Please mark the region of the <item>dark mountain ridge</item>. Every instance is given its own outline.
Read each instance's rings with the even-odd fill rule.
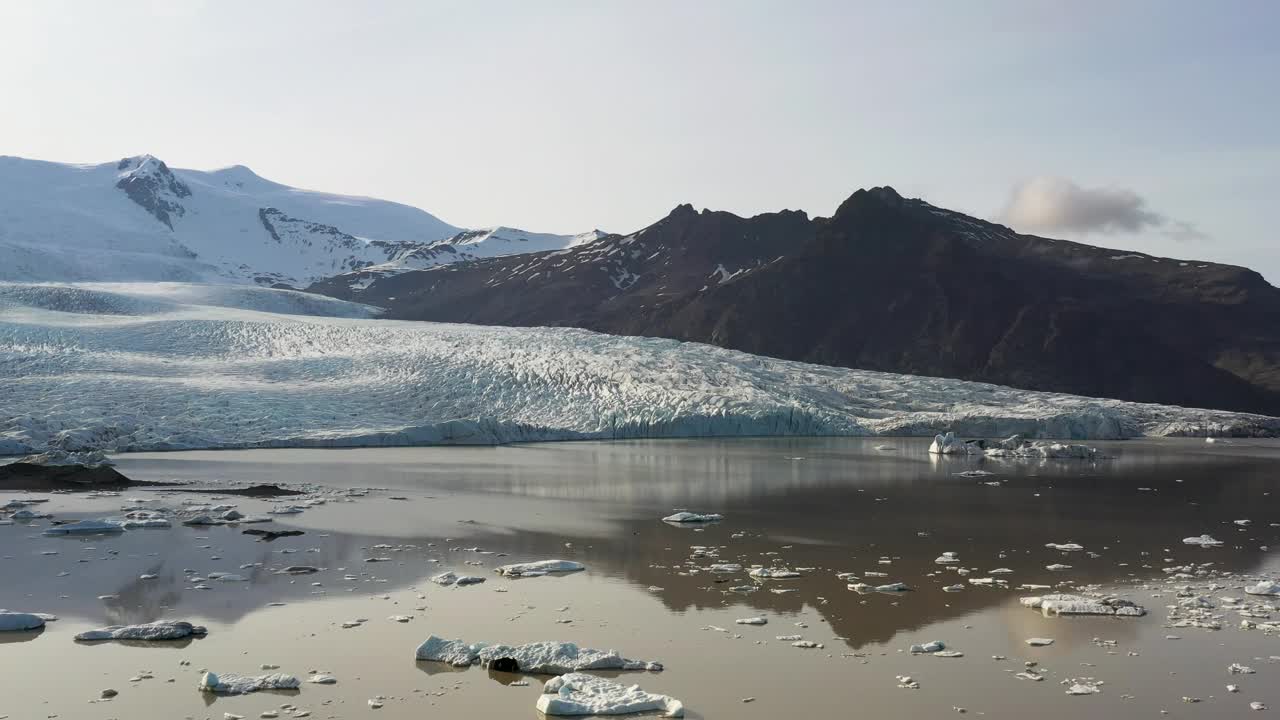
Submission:
[[[356,291],[338,282],[317,282],[310,290],[385,307],[392,318],[525,326],[572,326],[618,334],[656,336],[704,342],[764,355],[830,365],[976,380],[1017,387],[1159,403],[1280,414],[1280,292],[1255,272],[1235,266],[1175,260],[1016,233],[1009,228],[905,198],[888,187],[856,191],[828,218],[810,218],[801,211],[783,211],[748,218],[681,205],[657,223],[629,236],[614,235],[571,249],[462,263],[385,278]]]

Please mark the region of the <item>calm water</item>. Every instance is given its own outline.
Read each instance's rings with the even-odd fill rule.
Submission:
[[[0,718],[221,718],[224,712],[252,717],[289,702],[319,718],[369,717],[368,698],[388,697],[377,717],[538,717],[532,707],[542,681],[472,669],[462,672],[413,660],[413,649],[429,634],[491,642],[569,640],[667,664],[665,673],[626,675],[646,689],[681,697],[693,718],[842,717],[869,712],[919,718],[965,710],[994,717],[1152,716],[1225,717],[1248,713],[1250,700],[1280,708],[1276,637],[1238,629],[1235,614],[1226,611],[1222,631],[1166,628],[1166,611],[1179,585],[1207,586],[1213,579],[1166,584],[1164,567],[1205,562],[1213,574],[1264,575],[1280,569],[1277,505],[1280,445],[1266,440],[1220,444],[1167,440],[1100,444],[1108,460],[1035,463],[930,458],[920,440],[747,440],[553,444],[497,448],[470,448],[200,452],[122,456],[119,469],[139,480],[312,483],[332,488],[373,488],[366,497],[322,505],[274,524],[307,530],[304,536],[260,544],[231,527],[136,531],[112,538],[43,538],[38,527],[0,526],[0,607],[59,614],[44,633],[0,636]],[[1142,619],[1048,618],[1018,605],[1018,590],[976,587],[946,594],[940,588],[967,580],[933,562],[943,551],[955,551],[973,578],[1007,567],[1009,583],[1102,585],[1145,605],[1151,613]],[[197,669],[256,674],[265,662],[294,674],[331,670],[340,684],[304,687],[302,692],[213,699],[196,692]],[[87,626],[186,618],[211,627],[202,641],[145,647],[74,644],[69,637]],[[566,577],[504,581],[488,569],[507,562],[553,557],[580,560],[590,571]],[[805,568],[803,578],[752,583],[744,574],[697,573],[713,561]],[[45,507],[61,519],[111,514],[125,499],[58,495]],[[676,507],[725,513],[726,521],[696,531],[659,522]],[[905,581],[914,593],[858,595],[835,575],[846,571],[874,584]],[[184,570],[242,572],[251,580],[194,591]],[[445,568],[485,575],[486,584],[457,590],[424,581]],[[936,638],[965,653],[963,658],[910,657],[907,646]],[[1068,697],[1059,681],[1082,676],[1105,681],[1101,695]],[[173,507],[191,496],[140,491],[124,494]],[[1216,550],[1186,546],[1180,539],[1206,532],[1227,543]],[[316,576],[286,577],[271,571],[291,563],[324,567]],[[1042,664],[1045,682],[1014,679],[1025,660]],[[1239,577],[1220,578],[1216,595],[1241,597]],[[824,649],[795,649],[779,635],[801,635]],[[271,503],[233,498],[245,514],[263,512]],[[1072,541],[1089,552],[1060,553],[1043,545]],[[733,620],[759,614],[770,620],[764,627],[735,625]],[[712,547],[718,558],[690,560],[691,546]],[[110,703],[88,704],[106,686],[121,691]],[[1054,637],[1051,648],[1028,648],[1026,637]],[[1255,675],[1227,675],[1232,662],[1254,666]],[[899,689],[895,675],[918,679],[920,690]],[[370,620],[353,630],[339,625],[356,617]],[[407,625],[386,619],[402,613],[415,616]],[[754,593],[729,590],[757,583]],[[156,677],[131,683],[144,670]]]

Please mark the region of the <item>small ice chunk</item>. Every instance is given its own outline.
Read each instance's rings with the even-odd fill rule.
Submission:
[[[0,632],[11,632],[35,630],[44,627],[46,620],[41,614],[32,613],[6,612],[0,611]]]
[[[946,646],[942,641],[935,640],[927,643],[911,645],[909,651],[913,654],[929,654],[939,652],[945,650]]]
[[[723,515],[712,513],[697,513],[685,511],[680,511],[661,519],[665,522],[681,524],[682,523],[705,523],[718,522],[723,520]]]
[[[1184,538],[1182,543],[1190,545],[1197,545],[1205,548],[1212,547],[1218,547],[1224,545],[1223,541],[1217,540],[1207,534],[1200,535],[1202,536]]]
[[[251,693],[263,690],[286,689],[298,689],[301,682],[295,676],[278,673],[256,676],[244,676],[232,674],[219,675],[212,672],[206,672],[202,676],[198,686],[201,691],[221,695],[238,695]]]
[[[337,679],[334,675],[321,673],[323,674],[315,674],[308,678],[307,682],[313,684],[320,684],[329,685],[337,683]]]
[[[1130,601],[1111,597],[1094,598],[1080,595],[1064,594],[1052,594],[1048,595],[1023,597],[1019,600],[1024,607],[1041,610],[1045,616],[1064,615],[1113,615],[1139,617],[1146,614],[1146,609]]]
[[[1035,647],[1045,647],[1053,644],[1054,640],[1050,638],[1033,637],[1028,639],[1025,641],[1028,646]]]
[[[948,551],[942,553],[934,562],[938,564],[954,564],[960,562],[957,552]]]
[[[468,666],[476,662],[479,656],[479,651],[484,645],[469,645],[460,640],[446,640],[431,634],[416,650],[416,659],[428,661],[441,662],[460,667]]]
[[[662,663],[628,659],[613,650],[600,650],[580,647],[573,643],[545,641],[516,646],[486,645],[479,650],[478,659],[482,665],[498,670],[508,669],[520,672],[540,674],[561,674],[589,670],[638,670],[659,671],[663,669]]]
[[[505,576],[514,577],[533,577],[546,575],[552,573],[568,573],[582,571],[586,569],[584,564],[572,561],[556,559],[533,561],[511,564],[495,568],[496,572]]]
[[[208,634],[206,628],[183,621],[169,622],[162,621],[144,624],[107,626],[103,628],[81,632],[75,636],[75,640],[85,642],[121,640],[136,641],[167,641]]]
[[[460,587],[464,586],[477,584],[485,582],[485,578],[476,576],[459,575],[452,571],[446,571],[431,577],[430,580],[435,583],[442,586],[456,586]]]
[[[788,579],[801,577],[801,573],[785,568],[762,568],[753,568],[748,574],[752,577],[760,579]]]
[[[1083,551],[1084,547],[1076,543],[1067,543],[1047,543],[1044,547],[1064,552],[1074,552]]]
[[[1265,580],[1253,585],[1247,586],[1243,589],[1245,593],[1253,595],[1280,595],[1280,581],[1272,580]]]
[[[767,618],[758,616],[756,617],[743,618],[735,620],[735,624],[761,626],[767,624]]]
[[[123,533],[124,529],[120,524],[106,520],[94,519],[88,519],[75,522],[51,527],[43,531],[42,535],[48,536],[71,535],[107,534]]]
[[[536,703],[536,710],[548,716],[593,716],[616,715],[658,711],[661,717],[684,717],[684,708],[682,702],[669,696],[646,692],[637,685],[629,686],[606,679],[580,673],[571,673],[548,681]]]
[[[976,443],[967,443],[957,438],[953,432],[936,435],[928,449],[928,453],[942,455],[964,455],[981,453],[981,449]]]

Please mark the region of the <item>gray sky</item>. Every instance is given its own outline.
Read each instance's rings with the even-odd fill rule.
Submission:
[[[241,2],[0,0],[0,154],[79,162],[100,162],[149,151],[176,167],[210,168],[243,163],[269,179],[305,187],[386,198],[417,205],[458,226],[505,224],[536,231],[635,230],[683,202],[745,214],[795,207],[822,216],[858,187],[887,184],[931,202],[1045,234],[1161,254],[1246,264],[1280,283],[1280,242],[1270,217],[1280,185],[1280,2],[1261,0],[1110,2],[969,1],[895,2],[657,2]]]

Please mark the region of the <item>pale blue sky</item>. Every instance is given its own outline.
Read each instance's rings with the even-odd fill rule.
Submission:
[[[4,2],[0,2],[0,154],[93,163],[148,151],[179,167],[209,168],[243,163],[267,178],[305,187],[388,198],[419,206],[458,226],[506,224],[538,231],[634,230],[683,202],[746,214],[793,207],[825,215],[857,187],[888,184],[941,205],[1000,220],[1015,185],[1055,177],[1055,187],[1103,188],[1154,221],[1126,230],[1042,232],[1118,247],[1246,264],[1280,283],[1280,242],[1271,220],[1280,177],[1280,3],[1267,0],[1108,2],[779,2],[178,2]],[[1176,231],[1189,222],[1204,238]]]

